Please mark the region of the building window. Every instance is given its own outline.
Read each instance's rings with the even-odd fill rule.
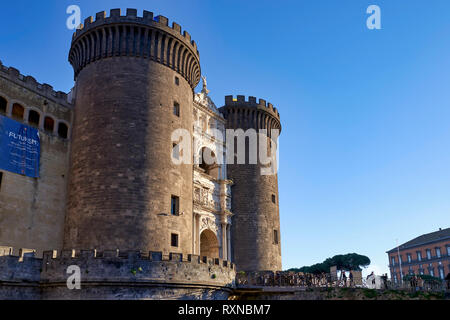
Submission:
[[[439,276],[441,280],[444,280],[445,276],[444,273],[444,269],[443,268],[439,268]]]
[[[175,102],[174,103],[173,110],[173,114],[177,116],[178,117],[180,117],[180,107],[179,103]]]
[[[178,216],[179,214],[179,197],[175,196],[172,196],[171,199],[171,214],[175,216]]]
[[[19,120],[23,120],[24,116],[24,107],[23,107],[19,104],[15,103],[13,106],[12,113],[12,117]]]
[[[391,257],[391,261],[392,265],[395,265],[395,257],[393,257],[395,256]]]
[[[30,110],[29,113],[28,120],[29,124],[37,127],[38,125],[39,127],[40,118],[40,114],[37,112],[33,110]]]
[[[431,250],[429,249],[426,250],[427,258],[429,261],[431,258]]]
[[[394,274],[394,283],[397,284],[398,283],[398,279],[397,274]]]
[[[441,256],[441,252],[440,248],[435,248],[436,252],[436,255],[439,259]]]
[[[54,122],[53,118],[49,117],[45,117],[44,122],[44,130],[48,132],[53,132],[54,128]]]
[[[434,277],[435,276],[434,269],[435,268],[430,268],[429,271],[430,275]]]
[[[179,148],[180,150],[179,144],[174,143],[173,145],[172,154],[173,159],[175,159],[179,160],[180,158],[180,153]]]
[[[275,205],[276,203],[276,195],[272,195],[272,201]]]
[[[447,249],[447,255],[450,256],[450,246],[448,246]]]
[[[421,252],[419,251],[417,251],[417,259],[418,261],[422,261],[422,259]]]
[[[399,262],[400,264],[403,263],[402,255],[399,255]]]
[[[178,247],[179,245],[179,238],[178,234],[176,234],[172,233],[171,236],[171,246],[174,247]]]
[[[4,98],[0,96],[0,113],[6,114],[7,108],[7,100]]]
[[[175,78],[175,85],[179,86],[179,84],[180,82],[178,77],[176,75]]]
[[[64,139],[67,139],[68,135],[68,126],[65,124],[61,122],[58,125],[58,136]]]
[[[411,254],[408,253],[407,255],[407,259],[408,263],[411,263],[412,259],[411,258]]]
[[[278,230],[274,230],[274,234],[273,232],[274,238],[274,244],[278,245],[277,244],[279,243]]]

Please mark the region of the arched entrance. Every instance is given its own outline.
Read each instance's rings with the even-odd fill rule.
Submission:
[[[212,231],[207,229],[202,232],[200,236],[200,254],[203,258],[205,256],[211,258],[219,258],[219,244],[218,240],[216,236]]]

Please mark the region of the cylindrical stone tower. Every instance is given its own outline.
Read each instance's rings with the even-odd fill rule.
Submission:
[[[107,18],[105,12],[97,13],[95,21],[90,17],[85,20],[84,27],[75,33],[72,42],[69,59],[74,69],[76,84],[76,98],[71,150],[70,177],[64,243],[64,249],[90,249],[107,250],[112,249],[192,253],[192,214],[193,196],[192,187],[193,165],[176,165],[172,163],[172,132],[177,129],[184,129],[192,133],[193,90],[200,80],[199,54],[195,43],[187,32],[181,33],[181,27],[174,22],[170,28],[167,18],[161,16],[153,17],[153,13],[144,11],[143,17],[138,17],[136,9],[127,9],[126,16],[121,15],[120,9],[113,9]]]
[[[269,270],[276,271],[281,270],[281,254],[278,186],[278,177],[275,169],[273,174],[262,174],[262,169],[268,169],[260,162],[259,155],[257,164],[249,164],[249,147],[250,139],[248,139],[245,148],[246,156],[245,164],[238,164],[236,160],[234,164],[227,163],[228,178],[233,179],[232,194],[232,208],[233,216],[231,237],[233,244],[233,260],[236,264],[238,270],[251,271]],[[261,99],[258,104],[255,97],[249,97],[247,102],[244,96],[239,96],[235,99],[228,95],[225,99],[225,105],[220,110],[227,121],[227,129],[244,129],[242,130],[254,129],[258,132],[262,129],[266,129],[269,136],[272,128],[281,131],[281,126],[279,113],[270,103],[266,105],[266,101]],[[237,146],[234,150],[228,150],[228,152],[237,152]],[[270,139],[266,150],[270,150]],[[260,146],[258,141],[258,155]]]

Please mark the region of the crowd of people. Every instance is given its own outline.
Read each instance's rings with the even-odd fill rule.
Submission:
[[[316,287],[326,287],[337,286],[350,287],[355,285],[352,272],[350,272],[348,278],[343,271],[339,280],[336,276],[334,280],[330,273],[315,274],[299,272],[252,272],[248,273],[242,272],[237,274],[237,285],[244,285],[267,286],[293,286]]]
[[[328,273],[315,274],[299,272],[268,272],[239,272],[236,277],[237,285],[262,286],[288,286],[311,287],[350,287],[365,286],[376,289],[385,289],[397,287],[399,286],[390,283],[386,274],[380,277],[375,276],[373,272],[366,277],[364,286],[361,280],[355,281],[353,272],[346,272],[342,271],[339,276]],[[442,287],[442,283],[436,283],[425,280],[418,276],[414,275],[402,283],[401,287],[417,290],[433,290]],[[450,291],[450,274],[446,280],[445,287]],[[378,277],[380,283],[376,283]]]

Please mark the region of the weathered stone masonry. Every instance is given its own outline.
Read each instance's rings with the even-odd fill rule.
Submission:
[[[0,298],[25,299],[226,299],[234,293],[236,270],[281,270],[280,230],[277,175],[261,176],[261,165],[226,165],[226,140],[212,136],[213,129],[224,133],[227,128],[281,129],[279,112],[263,100],[226,97],[224,107],[218,109],[208,95],[205,78],[202,92],[195,94],[194,90],[201,78],[200,57],[197,46],[188,33],[175,23],[170,26],[167,18],[145,11],[140,18],[135,9],[128,9],[124,16],[119,9],[113,9],[108,17],[104,11],[86,19],[73,38],[68,60],[74,68],[75,85],[70,95],[52,90],[51,86],[38,84],[32,77],[21,76],[17,69],[0,66],[0,97],[7,101],[3,114],[26,124],[38,126],[41,134],[41,157],[40,178],[35,179],[4,172],[0,198],[0,244],[8,247],[0,247]],[[174,146],[172,132],[183,128],[193,138],[192,163],[179,165],[173,164]],[[67,290],[67,268],[72,265],[81,267],[82,290]],[[201,163],[205,150],[211,151],[217,162],[213,164]],[[15,102],[24,107],[23,116],[18,120]]]

